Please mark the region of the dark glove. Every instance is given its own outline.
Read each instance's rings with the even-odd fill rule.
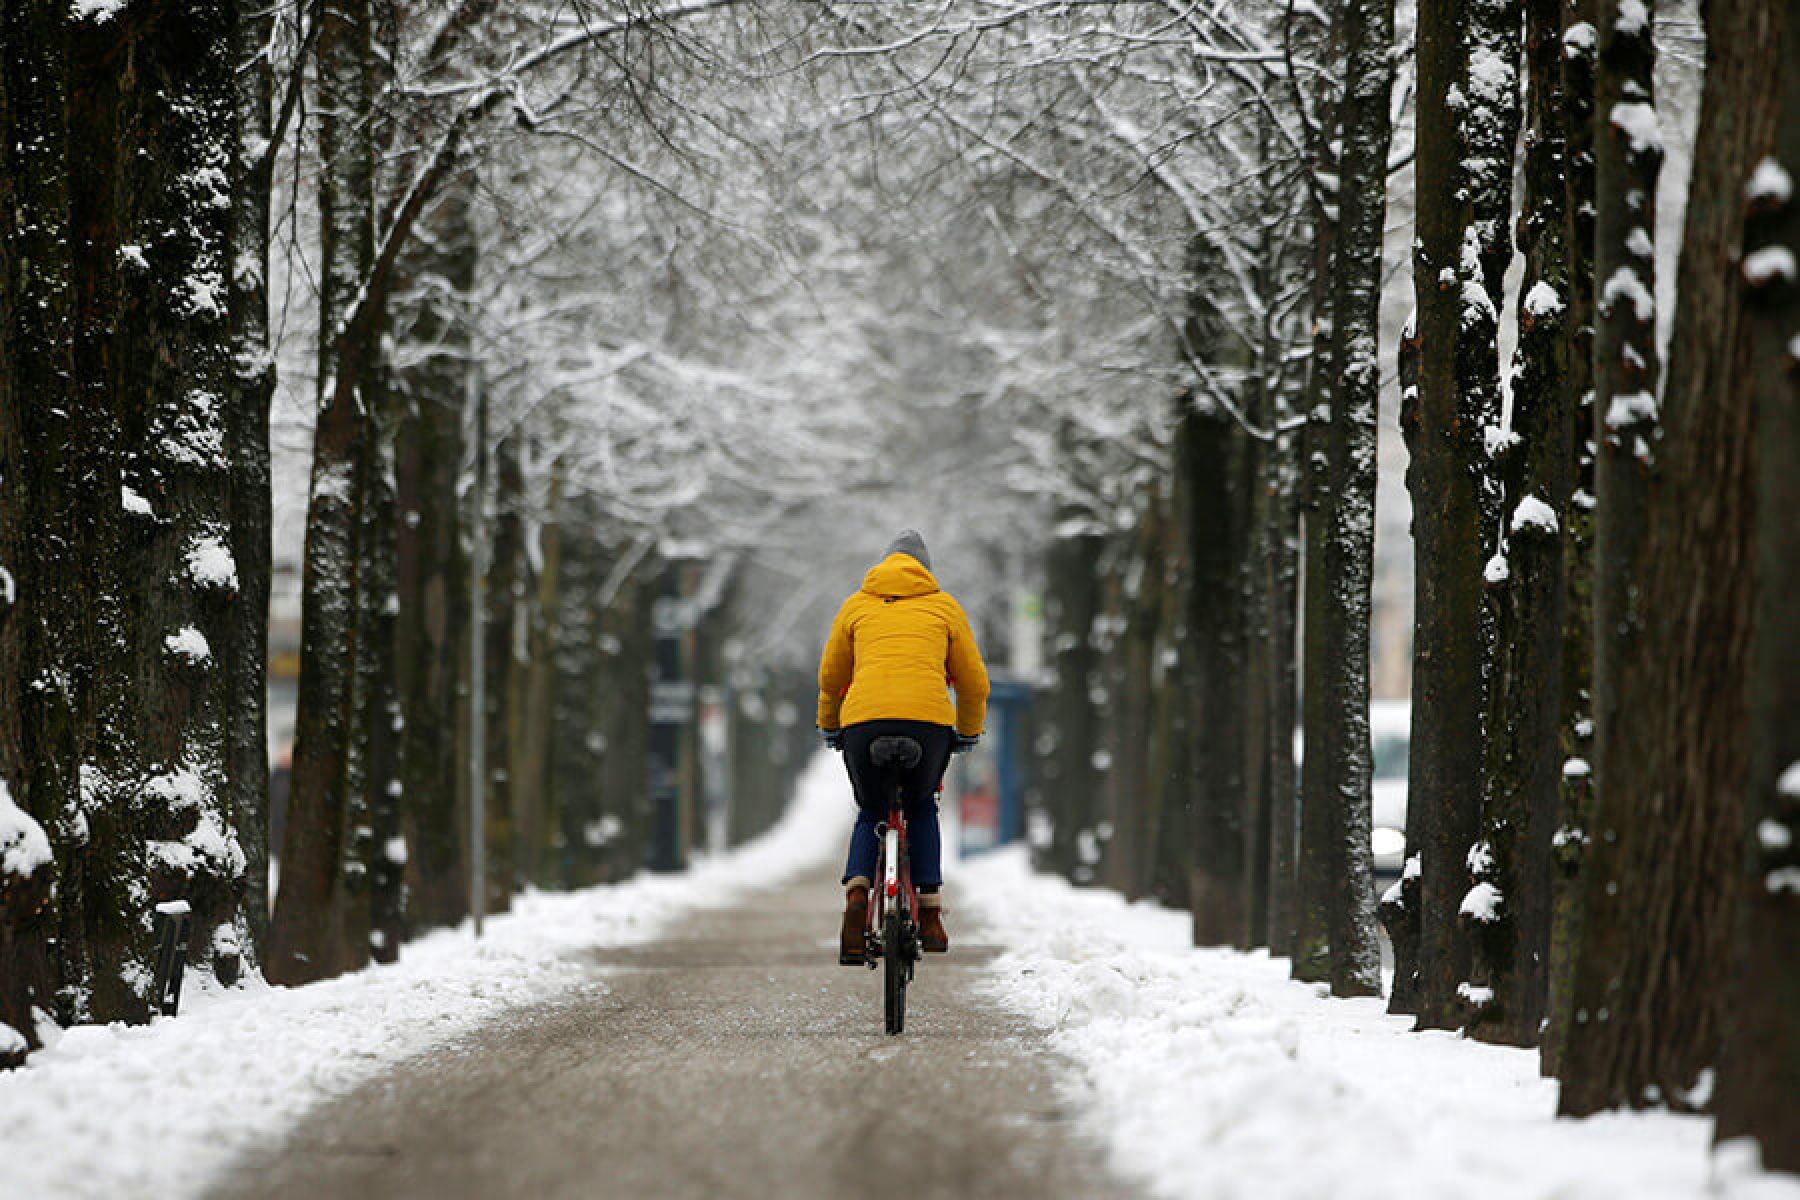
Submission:
[[[981,734],[970,736],[955,732],[952,743],[952,754],[964,754],[973,750],[980,744]]]
[[[819,732],[826,747],[834,751],[841,751],[843,747],[843,733],[841,729],[826,730],[820,728]]]

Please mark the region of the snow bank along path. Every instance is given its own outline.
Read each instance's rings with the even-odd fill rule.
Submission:
[[[1047,1031],[1050,1045],[1076,1064],[1069,1084],[1084,1118],[1110,1149],[1113,1169],[1162,1196],[1214,1200],[1461,1198],[1595,1200],[1717,1197],[1800,1200],[1800,1179],[1758,1171],[1753,1149],[1735,1144],[1711,1155],[1711,1120],[1660,1113],[1614,1113],[1579,1121],[1555,1119],[1556,1085],[1539,1077],[1536,1052],[1480,1044],[1449,1033],[1410,1033],[1411,1019],[1386,1016],[1381,1001],[1327,999],[1323,988],[1290,982],[1285,959],[1191,947],[1188,916],[1032,873],[1020,847],[967,862],[951,881],[952,903],[976,913],[1010,948],[994,965],[992,996]]]
[[[401,962],[290,990],[256,983],[227,991],[185,996],[182,1015],[143,1027],[86,1026],[69,1029],[20,1069],[0,1074],[0,1197],[16,1200],[78,1196],[177,1196],[198,1193],[237,1153],[279,1135],[308,1109],[380,1074],[398,1060],[430,1049],[510,1010],[579,988],[605,988],[582,950],[650,942],[675,918],[699,908],[728,906],[748,892],[817,864],[840,849],[849,823],[848,786],[835,755],[819,755],[802,775],[796,801],[775,829],[749,844],[677,875],[651,876],[567,894],[531,893],[516,899],[512,913],[491,919],[479,943],[468,928],[434,933],[404,947]]]

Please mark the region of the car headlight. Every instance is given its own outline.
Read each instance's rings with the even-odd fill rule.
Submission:
[[[1382,826],[1374,828],[1371,835],[1371,847],[1374,855],[1378,858],[1398,857],[1404,854],[1406,842],[1404,832],[1389,827]]]

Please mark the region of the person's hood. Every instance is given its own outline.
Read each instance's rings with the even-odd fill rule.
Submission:
[[[866,572],[861,591],[884,598],[914,597],[938,592],[939,585],[930,571],[910,554],[896,551]]]

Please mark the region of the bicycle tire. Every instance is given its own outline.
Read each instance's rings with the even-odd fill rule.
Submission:
[[[885,1027],[887,1035],[898,1035],[904,1029],[907,962],[903,942],[904,932],[900,913],[895,905],[885,916],[882,934],[885,984],[884,991]]]

